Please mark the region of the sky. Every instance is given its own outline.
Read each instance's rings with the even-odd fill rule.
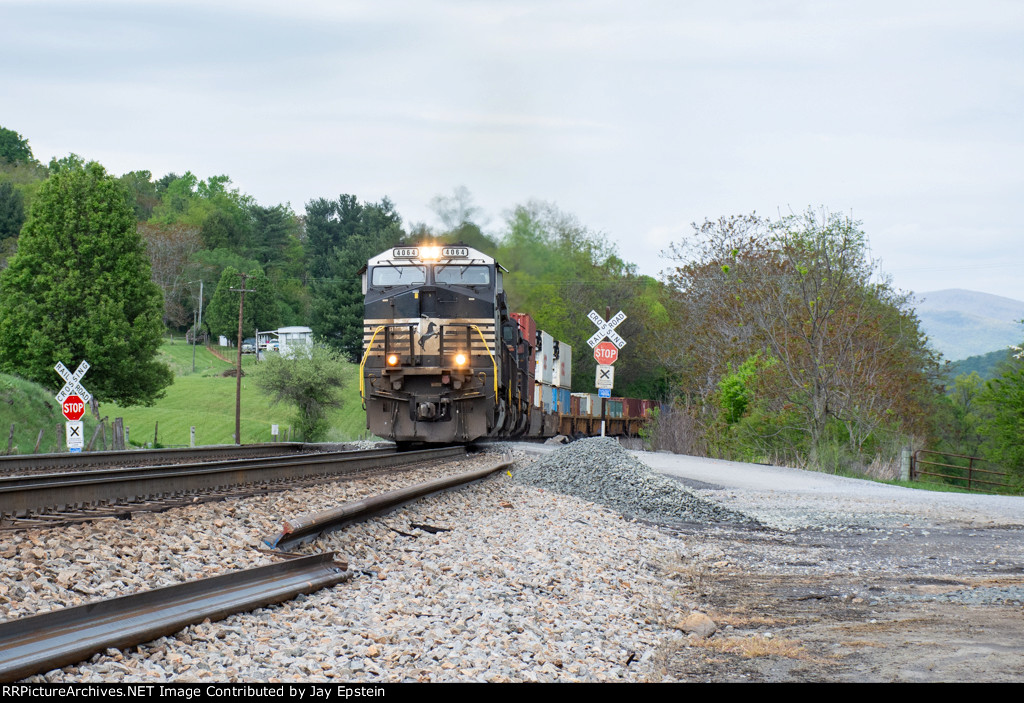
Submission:
[[[1024,1],[944,1],[652,0],[563,2],[558,0],[191,1],[69,2],[0,0],[0,125],[23,135],[40,161],[74,152],[119,174],[134,170],[230,176],[234,186],[266,206],[287,202],[300,214],[309,200],[353,193],[366,202],[390,197],[406,224],[440,225],[430,201],[465,186],[482,212],[484,231],[499,234],[511,209],[532,199],[551,202],[609,240],[643,273],[655,276],[671,263],[660,252],[693,233],[691,223],[754,212],[771,218],[812,209],[846,214],[862,222],[875,258],[897,288],[918,293],[959,287],[1024,300]]]

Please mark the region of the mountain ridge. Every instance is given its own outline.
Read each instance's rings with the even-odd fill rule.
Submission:
[[[1024,317],[1024,301],[966,289],[945,289],[915,294],[915,307],[923,329],[933,347],[949,360],[961,360],[999,350],[1021,342],[1024,337],[1024,327],[1020,322]]]

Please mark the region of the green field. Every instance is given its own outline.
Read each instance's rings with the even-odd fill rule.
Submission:
[[[165,341],[160,350],[160,359],[169,364],[176,378],[163,397],[152,407],[120,407],[112,403],[101,403],[100,416],[122,417],[129,430],[129,443],[139,446],[156,442],[162,446],[188,446],[190,439],[190,427],[196,427],[196,444],[233,444],[235,416],[236,378],[222,375],[233,366],[202,346],[195,348],[195,372],[192,371],[193,348],[180,339]],[[271,398],[255,387],[249,375],[243,375],[241,398],[241,443],[272,442],[271,424],[279,424],[281,440],[293,424],[294,409],[283,404],[271,405]],[[351,364],[344,392],[345,406],[332,414],[328,441],[344,441],[366,437],[365,418],[358,394],[358,367]],[[243,355],[243,371],[250,375],[256,365],[255,355]],[[227,358],[234,359],[236,351],[212,347]],[[82,382],[88,388],[88,376]]]

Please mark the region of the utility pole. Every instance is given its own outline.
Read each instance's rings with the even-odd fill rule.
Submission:
[[[254,289],[245,289],[245,282],[248,274],[241,273],[241,288],[237,289],[232,288],[228,290],[235,292],[240,292],[240,301],[238,323],[238,336],[237,340],[238,344],[236,382],[236,407],[235,430],[235,444],[240,446],[240,411],[241,389],[242,365],[242,331],[243,319],[244,297],[245,292],[254,292]]]
[[[195,373],[196,339],[201,325],[202,315],[203,287],[203,281],[200,279],[200,291],[198,311],[197,316],[194,314],[193,343],[192,372]]]

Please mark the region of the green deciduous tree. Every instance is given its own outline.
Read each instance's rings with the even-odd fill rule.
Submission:
[[[27,139],[25,139],[19,134],[12,130],[0,127],[0,161],[11,164],[16,163],[29,163],[35,161]]]
[[[986,458],[1010,471],[1018,488],[1024,487],[1024,350],[1020,347],[1014,347],[1015,354],[1009,363],[1009,368],[998,378],[987,382],[985,390],[979,397],[980,403],[990,414],[982,423],[982,431],[986,438],[984,451]]]
[[[127,404],[151,404],[174,379],[169,368],[155,359],[161,336],[162,299],[159,288],[151,280],[150,265],[122,188],[99,164],[68,160],[59,165],[39,191],[21,235],[17,253],[0,276],[0,368],[50,387],[62,384],[52,367],[59,361],[72,368],[87,359],[92,367],[84,383],[98,399]]]
[[[324,440],[329,427],[327,411],[342,407],[342,395],[346,365],[338,352],[320,345],[314,345],[308,354],[300,354],[290,357],[277,354],[268,354],[266,359],[255,372],[255,384],[274,396],[274,402],[284,402],[297,408],[296,424],[304,440],[312,442]]]
[[[708,401],[731,366],[758,352],[767,352],[775,361],[763,378],[758,377],[758,402],[744,408],[757,416],[746,428],[760,427],[761,437],[777,442],[769,453],[815,464],[821,446],[844,442],[851,457],[871,454],[885,432],[923,433],[935,388],[931,381],[937,373],[936,357],[928,349],[907,295],[892,289],[868,256],[867,241],[860,224],[842,216],[809,212],[771,222],[755,216],[725,218],[695,227],[697,236],[691,243],[670,249],[670,256],[683,263],[672,271],[668,280],[677,289],[678,337],[666,346],[673,350],[684,393],[700,404],[707,427],[713,426],[720,407]]]

